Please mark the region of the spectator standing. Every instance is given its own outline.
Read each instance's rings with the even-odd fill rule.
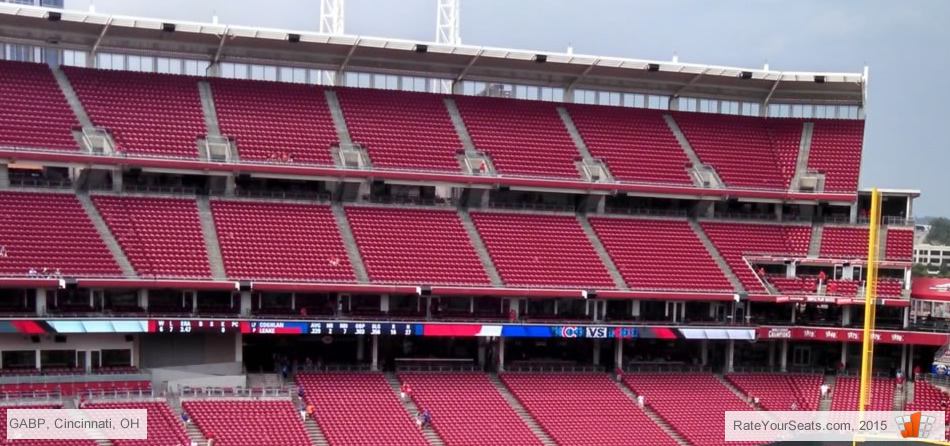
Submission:
[[[302,421],[306,421],[306,416],[307,414],[306,409],[307,409],[305,405],[302,402],[299,409],[300,416],[301,414],[301,419]]]
[[[822,399],[826,399],[828,395],[829,387],[827,384],[822,384],[820,388],[821,398]]]
[[[790,410],[792,411],[796,411],[798,410],[798,406],[796,401],[793,401],[790,406]]]
[[[645,401],[645,397],[642,395],[638,395],[637,398],[637,404],[640,409],[644,408]]]
[[[916,382],[917,379],[919,379],[921,372],[921,368],[919,365],[915,365],[913,369],[913,378]]]
[[[315,408],[312,404],[308,404],[306,408],[307,417],[312,418],[314,417]]]
[[[431,427],[432,423],[432,420],[430,412],[426,409],[423,413],[423,422],[422,420],[423,427]]]
[[[303,399],[304,397],[304,389],[302,385],[298,385],[297,392],[298,398]]]
[[[4,246],[0,246],[0,257],[8,257],[8,253]]]
[[[190,416],[187,414],[188,413],[183,411],[181,414],[181,418],[184,424],[186,424],[190,423]]]

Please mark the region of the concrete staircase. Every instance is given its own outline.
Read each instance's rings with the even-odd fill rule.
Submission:
[[[813,133],[814,123],[808,122],[803,123],[802,133],[796,166],[796,170],[790,185],[790,190],[797,189],[801,177],[807,172],[810,153],[810,149]]]
[[[892,406],[892,410],[901,412],[905,410],[905,402],[908,401],[908,397],[906,393],[908,384],[910,384],[909,380],[905,380],[903,385],[903,389],[899,391],[896,388],[893,395]]]
[[[329,443],[322,431],[313,417],[309,416],[302,422],[312,445],[319,446],[329,446]],[[296,392],[291,392],[292,396],[292,403],[295,408],[301,407],[302,403],[301,399],[297,396]]]
[[[724,259],[720,254],[715,246],[704,232],[699,222],[693,219],[688,219],[689,223],[692,228],[705,247],[707,251],[711,256],[737,292],[744,292],[746,291],[742,284]]]
[[[223,263],[223,259],[220,247],[209,199],[207,196],[197,196],[197,204],[202,230],[204,240],[213,278],[217,280],[225,280],[227,277]]]
[[[713,182],[717,185],[722,185],[723,183],[721,179],[712,167],[704,164],[692,148],[691,145],[679,127],[672,115],[663,115],[664,119],[670,129],[673,133],[690,162],[693,166],[698,167],[703,166],[703,170],[713,177]],[[704,187],[700,179],[695,176],[692,172],[689,172],[692,179],[697,187]]]
[[[820,249],[824,225],[820,220],[816,219],[812,224],[812,229],[810,242],[807,257],[814,258],[818,258],[820,255]]]
[[[519,417],[545,446],[558,446],[557,444],[527,411],[515,397],[511,394],[507,388],[501,381],[496,374],[489,374],[490,380],[501,395],[512,408]]]
[[[357,281],[360,283],[369,283],[370,281],[357,244],[353,235],[351,227],[349,223],[342,205],[339,203],[332,204],[332,211],[335,217],[351,263],[353,266]]]
[[[818,411],[830,411],[832,406],[832,398],[827,398],[819,401]],[[836,380],[836,376],[832,375],[825,375],[824,378],[823,384],[827,384],[831,390],[832,395],[835,389]]]
[[[574,143],[583,159],[588,159],[593,158],[586,144],[575,125],[571,116],[565,107],[557,107],[557,110]]]
[[[881,261],[886,258],[886,251],[888,232],[888,226],[882,225],[879,228],[878,253],[878,260]]]
[[[199,446],[203,446],[207,445],[207,440],[193,420],[192,422],[184,424],[186,434],[191,441],[196,442]],[[167,399],[167,403],[170,407],[174,415],[180,420],[180,416],[183,411],[180,398],[172,396]]]
[[[68,78],[61,68],[55,68],[51,70],[65,97],[69,105],[81,126],[86,127],[92,127],[94,126],[89,116],[80,101]]]
[[[198,86],[207,134],[211,136],[221,136],[220,128],[213,97],[212,91],[210,85],[207,81],[199,81]]]
[[[353,144],[338,97],[335,91],[327,89],[324,93],[338,137],[340,144],[349,145]],[[333,156],[334,163],[336,167],[342,167],[343,164],[339,156]]]
[[[460,219],[469,236],[469,239],[476,252],[492,283],[496,287],[504,287],[504,284],[497,270],[494,265],[493,261],[484,244],[467,210],[460,207],[459,212]]]
[[[401,384],[397,377],[392,373],[385,373],[386,379],[395,394],[396,398],[400,400],[405,410],[411,417],[415,417],[419,410],[411,398],[403,400],[399,397]],[[431,446],[445,446],[445,444],[433,428],[428,428],[423,431],[423,435]]]
[[[617,288],[623,290],[630,290],[606,249],[598,238],[596,233],[585,216],[578,214],[577,218],[587,237],[610,274]]]
[[[0,188],[8,188],[10,185],[8,164],[0,164]]]
[[[909,404],[915,402],[915,382],[908,379],[905,379],[904,385],[905,389],[905,403]],[[899,409],[903,411],[903,408]]]
[[[86,192],[78,191],[76,195],[79,201],[86,212],[97,231],[116,261],[124,276],[129,277],[137,277],[137,274],[117,241],[111,232],[89,196]]]
[[[668,435],[681,446],[692,446],[681,435],[647,405],[645,405],[642,409],[645,415],[653,421],[657,425]],[[629,398],[636,403],[638,395],[637,395],[629,388],[625,384],[615,381],[615,383],[622,392]]]
[[[756,410],[765,410],[760,408],[756,408],[753,404],[748,402],[749,395],[747,395],[727,380],[726,380],[722,374],[715,374],[716,379],[721,383],[741,400],[745,403],[750,407]]]
[[[477,153],[477,149],[474,144],[468,131],[460,112],[453,98],[446,97],[444,102],[454,125],[460,140],[462,143],[467,155],[473,155]]]

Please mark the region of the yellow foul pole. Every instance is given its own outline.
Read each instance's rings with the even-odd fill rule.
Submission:
[[[871,204],[869,228],[868,253],[866,272],[865,301],[865,316],[864,321],[859,406],[858,411],[864,412],[870,403],[873,363],[873,356],[874,344],[872,335],[875,329],[877,288],[877,264],[879,245],[879,231],[881,220],[881,194],[876,188],[871,190]]]

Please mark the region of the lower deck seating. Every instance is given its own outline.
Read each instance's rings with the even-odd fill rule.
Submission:
[[[420,410],[428,410],[433,416],[433,427],[448,446],[480,445],[491,446],[505,446],[510,445],[529,446],[542,444],[501,395],[484,373],[456,373],[450,374],[414,373],[399,375],[401,382],[408,384],[412,389],[412,398]]]
[[[860,379],[855,377],[839,377],[836,382],[833,388],[832,411],[858,411],[860,389]],[[873,411],[891,411],[893,406],[893,400],[896,383],[895,379],[883,379],[875,378],[872,382],[870,398],[870,405],[868,410]]]
[[[898,229],[892,229],[888,228],[886,232],[886,241],[885,256],[886,260],[899,261],[909,261],[913,259],[914,234],[914,230]]]
[[[183,410],[188,413],[206,438],[213,436],[215,445],[224,446],[256,446],[261,445],[312,446],[297,410],[290,401],[241,400],[239,401],[183,401]]]
[[[710,374],[665,374],[661,375],[645,374],[629,374],[624,376],[623,381],[638,395],[644,396],[645,404],[651,408],[690,444],[708,446],[719,446],[742,443],[725,443],[722,429],[716,429],[711,426],[721,426],[724,421],[724,411],[749,411],[753,409],[733,393],[715,377]]]
[[[478,211],[470,214],[473,221],[502,279],[507,286],[606,288],[615,288],[614,284],[604,265],[574,215],[548,215],[520,213],[499,213]]]
[[[51,276],[57,268],[65,277],[102,276],[121,276],[122,272],[75,195],[58,193],[35,193],[2,191],[0,195],[0,209],[6,210],[0,220],[0,245],[5,253],[0,258],[0,275],[25,277],[30,269],[41,271],[46,268]]]
[[[352,374],[320,373],[316,374],[296,374],[296,380],[305,390],[305,400],[316,408],[315,415],[317,423],[332,446],[428,446],[428,442],[404,408],[382,373],[360,373]],[[439,424],[440,415],[433,412],[433,424]]]
[[[898,279],[882,279],[884,278],[878,280],[877,285],[877,295],[880,297],[902,297],[902,289],[903,281]]]
[[[861,285],[858,281],[848,280],[829,280],[826,289],[826,294],[840,296],[852,297],[856,295]]]
[[[825,226],[822,232],[821,240],[820,255],[823,257],[853,259],[861,259],[867,257],[869,236],[867,227]]]
[[[812,294],[817,292],[818,286],[817,280],[812,277],[797,277],[791,278],[783,276],[771,276],[767,276],[767,281],[773,285],[780,293],[787,294]]]
[[[212,200],[211,204],[224,264],[228,277],[236,279],[262,279],[353,282],[355,277],[336,221],[329,205],[226,200]]]
[[[947,411],[947,405],[950,404],[950,397],[945,392],[925,381],[919,379],[913,383],[914,387],[914,402],[905,404],[905,410],[910,412],[921,411],[935,411],[944,412],[945,426],[950,426],[950,411]]]
[[[174,414],[165,402],[119,402],[115,403],[91,403],[85,407],[92,409],[143,409],[147,411],[147,440],[131,440],[127,439],[121,440],[114,439],[110,441],[116,446],[165,446],[181,444],[185,445],[191,443],[178,416]]]
[[[2,439],[4,444],[11,443],[18,446],[98,446],[97,442],[93,440],[29,440],[21,439],[13,440],[7,438],[7,428],[0,429],[0,439]],[[45,404],[47,405],[29,405],[5,406],[0,409],[3,425],[8,427],[7,420],[7,413],[8,409],[30,409],[53,410],[62,408],[62,405]]]
[[[793,401],[801,411],[813,411],[818,409],[820,393],[819,391],[823,381],[823,377],[819,375],[805,374],[756,374],[733,374],[725,375],[726,379],[747,395],[751,397],[759,398],[761,407],[770,411],[790,411]]]
[[[556,443],[565,446],[623,446],[634,445],[673,446],[677,443],[656,424],[628,397],[612,382],[607,374],[531,374],[510,373],[501,375],[501,379],[515,397]]]

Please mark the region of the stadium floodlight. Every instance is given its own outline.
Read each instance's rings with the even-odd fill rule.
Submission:
[[[655,63],[649,63],[647,67],[648,71],[653,72],[658,72],[660,69],[660,65]]]
[[[174,32],[176,29],[176,25],[173,23],[162,23],[162,30],[165,32]]]
[[[344,34],[344,0],[321,0],[320,27],[320,32],[324,34],[336,35],[340,35]]]
[[[299,43],[301,39],[301,38],[300,34],[294,34],[292,33],[287,35],[287,38],[289,42],[294,43]]]
[[[54,11],[50,11],[47,15],[47,20],[53,22],[60,21],[63,15],[59,12]]]
[[[740,79],[747,80],[752,79],[753,75],[752,72],[748,71],[742,71],[739,75]]]
[[[427,53],[428,49],[428,45],[422,44],[416,44],[413,49],[417,53]]]
[[[815,76],[814,77],[814,82],[817,83],[825,83],[825,76],[821,75],[817,75]]]
[[[536,63],[545,63],[547,60],[547,55],[541,54],[536,54],[533,59]]]
[[[456,46],[461,44],[460,31],[460,0],[438,0],[437,9],[436,38],[435,43],[452,46]],[[435,93],[451,93],[453,85],[451,81],[447,80],[437,82],[433,82],[432,87]]]

